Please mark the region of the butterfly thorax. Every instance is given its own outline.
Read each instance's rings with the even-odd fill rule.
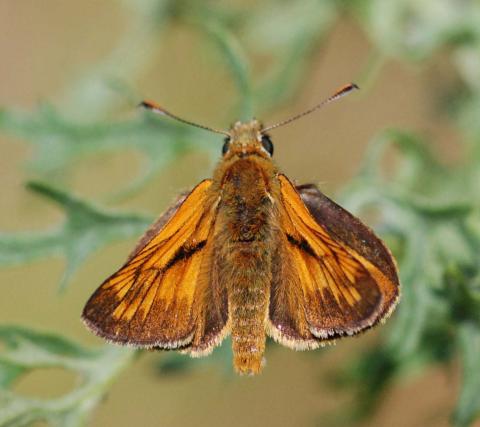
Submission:
[[[227,288],[233,350],[235,357],[235,368],[242,373],[256,373],[260,371],[265,345],[265,329],[269,300],[269,287],[271,280],[271,251],[275,228],[274,224],[273,193],[279,191],[276,176],[276,169],[271,160],[262,156],[242,154],[233,156],[220,164],[215,174],[215,181],[219,188],[221,196],[215,228],[216,256],[219,267],[219,278]]]

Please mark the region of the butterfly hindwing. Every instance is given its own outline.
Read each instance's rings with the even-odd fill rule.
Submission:
[[[210,280],[202,282],[202,288],[200,291],[203,300],[199,301],[202,308],[197,319],[196,331],[189,346],[181,351],[193,357],[198,357],[207,355],[212,351],[214,347],[220,344],[225,337],[230,332],[229,325],[228,297],[226,286],[222,285],[219,274],[218,261],[217,257],[214,252],[214,239],[210,239],[206,248],[206,258],[210,260],[208,266],[208,270],[203,273]]]
[[[188,347],[194,339],[205,348],[213,342],[212,334],[222,329],[224,325],[217,324],[223,320],[207,312],[211,308],[205,300],[207,290],[214,275],[211,271],[212,257],[210,242],[216,214],[216,201],[210,194],[211,180],[205,180],[195,187],[188,196],[183,197],[152,226],[142,239],[124,266],[106,280],[97,290],[86,304],[83,314],[84,321],[95,333],[111,341],[140,347],[179,348]],[[206,331],[211,335],[204,338]]]
[[[356,218],[327,198],[315,186],[303,186],[296,189],[285,176],[280,175],[281,198],[279,210],[280,234],[276,258],[283,260],[282,265],[276,268],[281,270],[274,277],[271,290],[270,317],[270,335],[285,345],[298,349],[317,347],[322,341],[345,335],[352,335],[372,326],[389,314],[395,305],[399,291],[399,283],[393,258],[380,240]]]

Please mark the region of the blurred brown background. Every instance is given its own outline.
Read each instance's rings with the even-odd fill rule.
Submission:
[[[200,426],[289,426],[334,425],[324,414],[348,403],[352,397],[346,392],[338,393],[326,384],[325,374],[375,339],[376,331],[364,336],[338,343],[336,347],[311,353],[297,353],[273,344],[267,351],[267,367],[259,378],[241,378],[225,375],[223,366],[208,365],[182,375],[158,376],[153,367],[158,354],[144,353],[120,378],[94,414],[91,425]],[[408,67],[392,60],[386,63],[372,86],[296,123],[273,132],[276,162],[293,180],[318,182],[326,193],[331,195],[356,173],[368,142],[378,131],[390,126],[400,126],[427,135],[437,142],[445,160],[449,161],[457,156],[452,143],[457,137],[449,123],[431,104],[432,81],[437,73],[450,74],[440,54],[435,65],[427,67]],[[2,57],[0,72],[0,105],[29,110],[46,100],[59,107],[68,104],[70,85],[107,53],[121,35],[128,19],[125,8],[117,1],[4,1],[0,2],[0,50]],[[224,66],[211,52],[206,54],[195,33],[179,24],[161,37],[155,45],[136,46],[138,58],[150,54],[154,59],[132,84],[137,94],[154,99],[181,116],[201,123],[226,128],[234,119],[226,108],[230,98],[237,96]],[[0,270],[2,293],[0,300],[0,321],[56,331],[83,343],[98,345],[103,343],[86,331],[78,318],[85,301],[98,284],[122,262],[135,241],[127,241],[98,252],[84,264],[66,293],[58,296],[57,285],[64,261],[58,258]],[[343,83],[356,80],[366,68],[371,49],[362,31],[349,18],[342,18],[314,56],[308,76],[296,98],[261,120],[270,123],[311,106]],[[378,412],[364,426],[446,426],[456,391],[458,372],[453,365],[448,372],[433,369],[425,375],[405,378],[386,395]],[[0,230],[5,231],[40,230],[52,226],[62,219],[60,212],[24,188],[25,181],[36,176],[28,167],[33,147],[20,139],[1,135],[0,140]],[[140,193],[121,203],[111,204],[112,208],[158,214],[179,191],[191,186],[211,173],[212,166],[206,154],[192,152],[168,167]],[[76,195],[103,203],[108,194],[134,177],[142,164],[138,155],[125,152],[114,155],[101,155],[78,161],[67,185]],[[74,386],[75,378],[66,372],[46,369],[27,375],[15,388],[31,396],[54,396]],[[138,113],[126,108],[114,113],[118,118]]]

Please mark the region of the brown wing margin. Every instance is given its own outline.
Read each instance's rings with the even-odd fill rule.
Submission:
[[[82,317],[86,325],[95,333],[111,342],[147,348],[191,348],[192,352],[205,352],[218,343],[218,336],[225,328],[227,320],[226,295],[216,290],[214,303],[224,311],[219,312],[212,309],[211,303],[206,304],[206,299],[212,292],[212,242],[211,238],[218,201],[210,192],[211,180],[205,180],[195,187],[188,196],[184,196],[155,223],[141,240],[124,266],[106,280],[91,297],[85,306]]]
[[[274,264],[275,268],[271,292],[269,334],[279,342],[296,349],[316,348],[324,341],[345,335],[353,335],[371,327],[389,315],[395,306],[399,293],[399,283],[394,259],[379,238],[356,218],[327,198],[314,186],[300,186],[297,191],[284,175],[280,175],[281,197],[279,212],[280,227],[286,233],[281,235]]]

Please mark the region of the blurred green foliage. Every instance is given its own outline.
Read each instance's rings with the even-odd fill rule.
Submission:
[[[463,361],[463,386],[453,418],[455,426],[468,426],[480,409],[479,388],[480,372],[478,368],[479,355],[477,346],[480,335],[480,213],[479,208],[480,192],[476,172],[480,166],[480,157],[471,155],[456,167],[441,166],[433,157],[422,140],[401,131],[389,130],[380,135],[371,145],[362,171],[343,193],[344,205],[352,211],[373,207],[381,219],[378,229],[393,249],[399,263],[402,287],[402,300],[394,321],[380,346],[357,360],[343,379],[346,384],[356,383],[359,387],[357,415],[368,414],[383,389],[395,376],[432,363],[446,363],[459,353]],[[394,145],[399,152],[399,163],[394,171],[390,170],[388,179],[380,168],[382,154],[389,145]]]
[[[88,350],[64,338],[55,335],[38,333],[23,328],[11,326],[0,326],[0,339],[5,346],[0,357],[0,386],[2,390],[0,397],[0,426],[31,426],[35,421],[46,420],[53,426],[66,426],[71,427],[83,425],[90,412],[101,399],[106,389],[110,386],[112,379],[128,365],[135,353],[128,349],[110,346],[97,350]],[[73,372],[80,377],[76,388],[63,396],[46,400],[20,396],[10,391],[9,387],[20,375],[37,368],[62,368]]]
[[[152,221],[138,215],[118,214],[107,213],[69,195],[45,184],[32,182],[27,185],[32,190],[58,204],[65,211],[66,219],[64,224],[49,231],[32,233],[32,232],[10,234],[0,233],[0,264],[21,264],[38,258],[56,255],[63,255],[67,257],[66,269],[59,287],[63,289],[74,272],[84,261],[88,255],[97,249],[113,241],[141,234]]]
[[[142,71],[148,58],[136,54],[135,45],[142,44],[148,53],[160,34],[170,30],[169,23],[181,22],[194,28],[205,41],[217,47],[238,89],[237,113],[241,118],[273,108],[294,94],[309,66],[312,55],[340,16],[347,14],[361,26],[372,43],[377,70],[390,56],[404,62],[429,62],[439,50],[448,57],[459,78],[449,112],[463,134],[462,159],[451,167],[440,164],[423,139],[402,130],[383,130],[371,144],[362,172],[342,192],[342,204],[353,212],[375,211],[377,231],[386,239],[398,259],[403,287],[403,298],[396,315],[375,349],[353,360],[349,370],[336,378],[337,384],[358,389],[357,406],[351,411],[349,423],[371,413],[386,387],[399,376],[409,371],[418,372],[428,364],[445,364],[458,357],[462,366],[462,384],[451,424],[468,427],[480,413],[480,401],[480,155],[480,5],[477,1],[431,0],[396,0],[322,1],[318,0],[266,1],[247,9],[209,2],[144,0],[124,3],[130,10],[130,24],[114,49],[69,89],[64,115],[47,104],[29,113],[4,108],[0,113],[0,129],[32,143],[35,152],[34,167],[46,179],[29,187],[65,211],[65,223],[45,232],[0,234],[0,264],[23,263],[39,257],[64,254],[68,261],[62,287],[88,255],[112,241],[140,234],[149,221],[140,215],[110,212],[59,190],[47,183],[53,172],[61,171],[65,176],[72,162],[100,151],[137,150],[145,155],[145,172],[120,193],[124,196],[138,190],[156,173],[190,148],[191,140],[208,152],[213,145],[208,134],[142,113],[138,118],[113,123],[106,117],[118,100],[111,87],[122,88]],[[59,426],[80,426],[117,375],[133,360],[134,351],[109,346],[93,351],[60,337],[11,326],[0,327],[0,405],[0,426],[24,426],[40,419]],[[30,370],[51,366],[69,369],[83,378],[75,389],[66,395],[41,401],[21,396],[10,390],[15,380]],[[173,356],[163,359],[161,373],[172,373],[192,367],[190,360]],[[269,66],[254,74],[251,59],[269,55]],[[385,172],[384,152],[388,149],[397,151],[395,167]],[[208,361],[230,359],[226,345]],[[375,66],[364,77],[365,83],[375,78]]]

